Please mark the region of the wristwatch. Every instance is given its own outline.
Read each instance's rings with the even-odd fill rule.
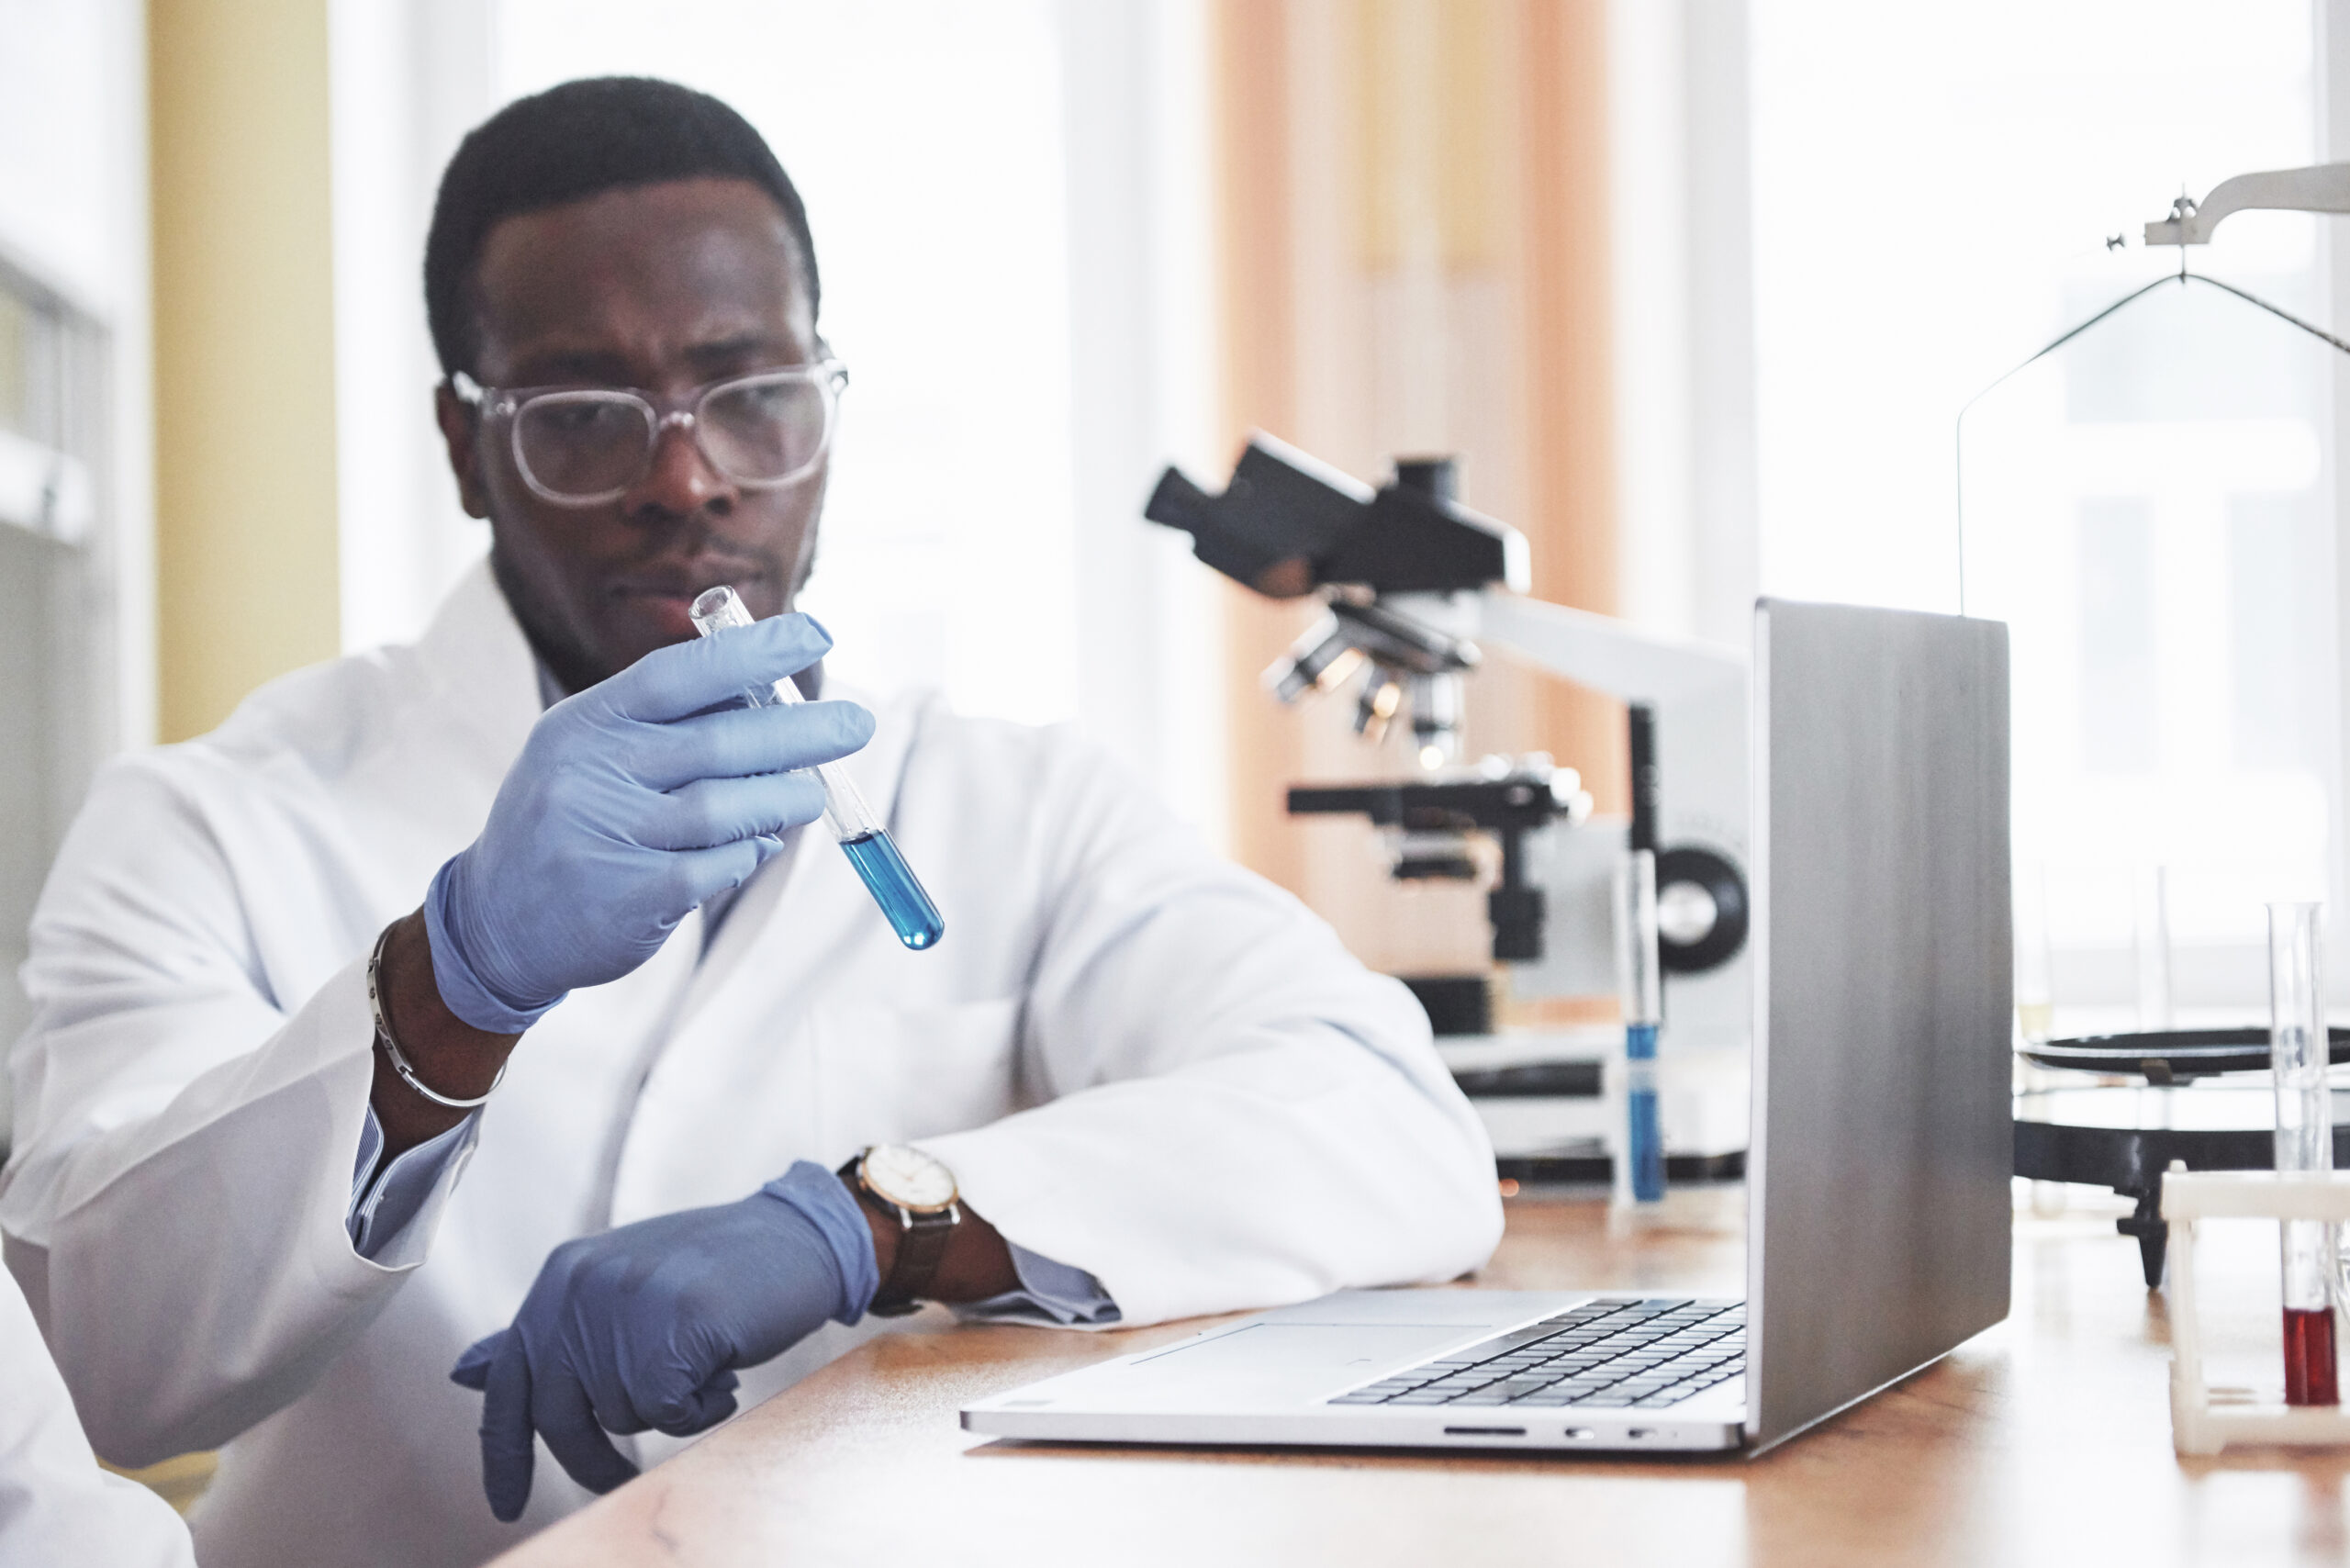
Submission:
[[[960,1219],[957,1187],[952,1171],[942,1162],[913,1148],[898,1145],[871,1145],[840,1169],[839,1175],[867,1205],[897,1221],[901,1229],[890,1277],[882,1282],[867,1311],[880,1316],[904,1316],[917,1310]]]

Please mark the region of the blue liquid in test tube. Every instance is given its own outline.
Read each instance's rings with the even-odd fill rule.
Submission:
[[[1626,1050],[1628,1061],[1628,1157],[1630,1168],[1632,1195],[1638,1203],[1662,1200],[1665,1186],[1662,1146],[1655,1080],[1657,1025],[1634,1023],[1627,1025]]]
[[[901,943],[917,952],[934,946],[943,936],[944,922],[936,907],[843,766],[830,762],[813,768],[825,792],[825,821]],[[728,628],[752,624],[753,619],[733,588],[722,585],[700,595],[690,609],[696,626],[704,637]],[[793,682],[788,678],[775,681],[772,690],[751,688],[744,694],[754,706],[790,705],[805,700]]]
[[[919,950],[934,945],[943,934],[943,920],[886,830],[878,828],[870,834],[840,841],[843,848],[905,946]]]
[[[1661,1202],[1666,1188],[1656,1081],[1661,992],[1653,850],[1642,848],[1630,852],[1625,864],[1619,918],[1622,1000],[1626,1024],[1626,1154],[1631,1198],[1641,1204]]]

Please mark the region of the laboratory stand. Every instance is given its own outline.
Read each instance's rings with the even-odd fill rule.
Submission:
[[[2176,1164],[2189,1171],[2257,1170],[2273,1168],[2275,1115],[2271,1090],[2264,1075],[2235,1081],[2157,1085],[2093,1085],[2026,1091],[2016,1099],[2015,1174],[2021,1178],[2106,1188],[2133,1201],[2132,1212],[2117,1219],[2114,1228],[2139,1242],[2143,1282],[2149,1290],[2162,1284],[2168,1231],[2161,1214],[2165,1174]],[[2333,1092],[2333,1147],[2336,1161],[2350,1167],[2350,1089]]]
[[[2140,1242],[2143,1279],[2150,1289],[2163,1279],[2167,1229],[2161,1214],[2164,1174],[2176,1160],[2191,1171],[2269,1170],[2275,1159],[2276,1108],[2269,1081],[2269,1030],[2241,1028],[2162,1031],[2052,1040],[2028,1046],[2020,1054],[2029,1064],[2064,1075],[2057,1082],[2020,1092],[2016,1101],[2015,1175],[2027,1179],[2106,1188],[2133,1200],[2133,1211],[2116,1221],[2119,1232]],[[2333,1147],[2336,1164],[2350,1164],[2350,1089],[2334,1092]],[[2350,1063],[2350,1029],[2330,1030],[2330,1061]]]

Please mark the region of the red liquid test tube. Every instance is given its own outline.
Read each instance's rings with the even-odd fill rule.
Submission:
[[[2312,902],[2270,903],[2271,1060],[2276,1108],[2275,1168],[2279,1174],[2322,1174],[2332,1169],[2333,1115],[2327,1076],[2329,1047],[2319,969],[2319,910]],[[2288,1217],[2279,1225],[2286,1404],[2301,1407],[2339,1405],[2333,1291],[2336,1264],[2333,1226],[2326,1221]]]
[[[2339,1404],[2335,1330],[2332,1308],[2285,1308],[2283,1312],[2286,1401],[2288,1406],[2334,1406]]]

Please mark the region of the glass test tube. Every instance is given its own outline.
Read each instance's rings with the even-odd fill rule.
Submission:
[[[2312,902],[2269,904],[2272,1066],[2276,1103],[2275,1166],[2279,1172],[2324,1172],[2332,1170],[2333,1116],[2327,1076],[2329,1051],[2319,972],[2319,907]],[[2280,1221],[2286,1402],[2291,1406],[2332,1406],[2339,1403],[2331,1285],[2335,1267],[2333,1226],[2321,1220]]]
[[[2162,1031],[2174,1027],[2175,1016],[2167,866],[2141,866],[2135,879],[2134,914],[2138,1028],[2143,1031]]]
[[[912,950],[933,947],[943,935],[943,918],[878,817],[873,813],[845,767],[837,762],[819,765],[813,769],[822,787],[826,803],[824,820],[901,942]],[[689,611],[701,635],[753,623],[753,618],[732,586],[720,585],[697,597]],[[771,689],[746,688],[745,696],[754,706],[796,705],[805,700],[793,681],[788,678],[775,681]]]
[[[1664,1197],[1665,1179],[1656,1080],[1657,1044],[1662,1011],[1654,851],[1640,849],[1628,852],[1623,868],[1619,915],[1619,985],[1626,1028],[1627,1113],[1625,1163],[1628,1168],[1628,1190],[1635,1203],[1657,1203]]]

